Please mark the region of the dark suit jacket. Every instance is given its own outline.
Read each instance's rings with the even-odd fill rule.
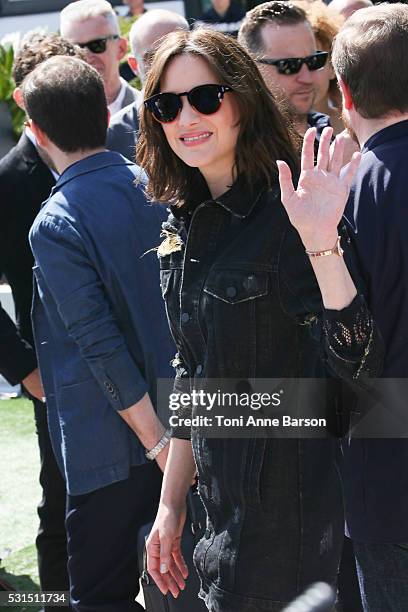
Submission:
[[[32,272],[33,258],[28,241],[28,232],[43,202],[48,196],[55,181],[49,169],[41,159],[33,145],[24,133],[18,143],[0,162],[0,275],[4,274],[11,287],[16,308],[17,328],[0,305],[0,373],[12,384],[17,384],[36,367],[36,358],[34,349],[30,316],[32,297]]]
[[[109,150],[120,153],[133,162],[135,161],[135,147],[138,128],[139,130],[138,111],[137,103],[133,103],[125,107],[112,117],[107,134],[107,140],[106,145]]]
[[[396,414],[406,415],[406,381],[408,373],[408,242],[406,234],[408,223],[407,181],[408,167],[408,119],[385,128],[372,135],[364,145],[361,160],[351,190],[345,213],[354,229],[354,241],[360,267],[367,287],[369,308],[385,342],[385,357],[382,378],[386,379],[380,389],[389,393],[390,419]],[[352,539],[362,542],[403,544],[408,542],[408,441],[403,430],[404,420],[401,420],[401,439],[356,437],[343,444],[347,526]]]

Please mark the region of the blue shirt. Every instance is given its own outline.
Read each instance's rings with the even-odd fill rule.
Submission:
[[[161,220],[167,215],[161,206],[148,204],[140,187],[133,183],[141,170],[116,153],[106,151],[93,155],[70,166],[60,177],[34,223],[30,233],[30,241],[35,259],[35,287],[33,307],[33,323],[35,340],[47,401],[50,434],[58,462],[66,478],[68,491],[72,495],[83,494],[128,477],[130,466],[146,462],[142,444],[117,412],[134,405],[147,391],[155,404],[157,377],[173,376],[169,361],[174,354],[173,343],[169,333],[159,285],[159,271],[156,252],[145,253],[160,243]]]
[[[408,378],[408,209],[407,188],[408,166],[408,121],[401,121],[374,134],[365,144],[362,151],[362,159],[350,195],[346,215],[355,232],[355,247],[367,287],[369,307],[382,334],[386,348],[383,377],[390,378]],[[352,439],[350,445],[345,445],[345,482],[347,523],[350,536],[357,541],[408,543],[408,439]]]

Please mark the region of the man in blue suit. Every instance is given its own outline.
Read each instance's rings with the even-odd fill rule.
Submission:
[[[374,414],[372,424],[376,429],[369,432],[370,439],[365,439],[370,412],[362,418],[357,435],[344,445],[344,476],[348,532],[354,543],[364,612],[405,612],[408,608],[408,451],[406,411],[406,380],[408,376],[408,203],[407,199],[408,149],[408,70],[406,64],[408,49],[408,5],[400,3],[378,5],[356,11],[347,21],[336,38],[332,59],[343,96],[343,116],[362,150],[362,159],[352,186],[346,214],[354,231],[353,235],[361,271],[366,283],[369,306],[382,335],[386,347],[383,374],[378,388],[385,399],[384,412],[376,411],[371,402],[369,406]]]
[[[30,241],[35,259],[34,271],[36,282],[33,307],[33,328],[47,403],[50,434],[56,457],[67,483],[67,514],[68,566],[71,588],[71,604],[74,612],[125,612],[142,609],[134,600],[138,592],[137,529],[154,516],[159,495],[161,476],[167,457],[169,436],[154,410],[157,377],[171,376],[170,361],[173,351],[160,292],[157,257],[150,250],[158,244],[162,214],[160,206],[148,206],[140,186],[135,186],[141,171],[119,154],[104,149],[108,116],[102,80],[94,68],[77,58],[51,58],[34,70],[23,84],[24,103],[38,144],[52,160],[60,176],[48,199],[36,219],[30,233]]]

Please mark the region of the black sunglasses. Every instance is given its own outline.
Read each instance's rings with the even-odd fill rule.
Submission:
[[[92,40],[84,43],[75,43],[80,47],[89,49],[92,53],[96,54],[100,54],[106,52],[107,42],[109,40],[115,40],[119,38],[119,35],[110,35],[105,37],[97,39]]]
[[[218,111],[221,105],[225,92],[233,91],[229,86],[214,84],[208,84],[195,87],[188,92],[177,93],[160,93],[150,97],[144,101],[144,105],[153,115],[155,119],[161,123],[170,123],[176,119],[182,107],[182,102],[181,97],[186,96],[190,105],[196,109],[201,114],[209,115]]]
[[[306,57],[298,58],[285,58],[276,60],[265,58],[260,58],[256,60],[259,63],[276,66],[279,73],[286,75],[292,75],[298,73],[301,69],[302,65],[305,63],[310,71],[315,71],[323,68],[326,63],[329,52],[321,51]]]

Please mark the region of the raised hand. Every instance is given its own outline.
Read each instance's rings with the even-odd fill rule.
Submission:
[[[294,188],[290,169],[284,161],[277,161],[282,202],[292,224],[298,231],[306,250],[311,251],[327,250],[333,248],[336,242],[338,233],[337,227],[342,217],[349,193],[352,181],[357,170],[361,156],[359,152],[354,153],[348,166],[342,167],[344,144],[343,136],[339,135],[331,145],[332,128],[325,128],[321,135],[316,165],[314,161],[314,143],[317,129],[311,128],[305,134],[303,144],[301,162],[301,171],[297,189]]]

